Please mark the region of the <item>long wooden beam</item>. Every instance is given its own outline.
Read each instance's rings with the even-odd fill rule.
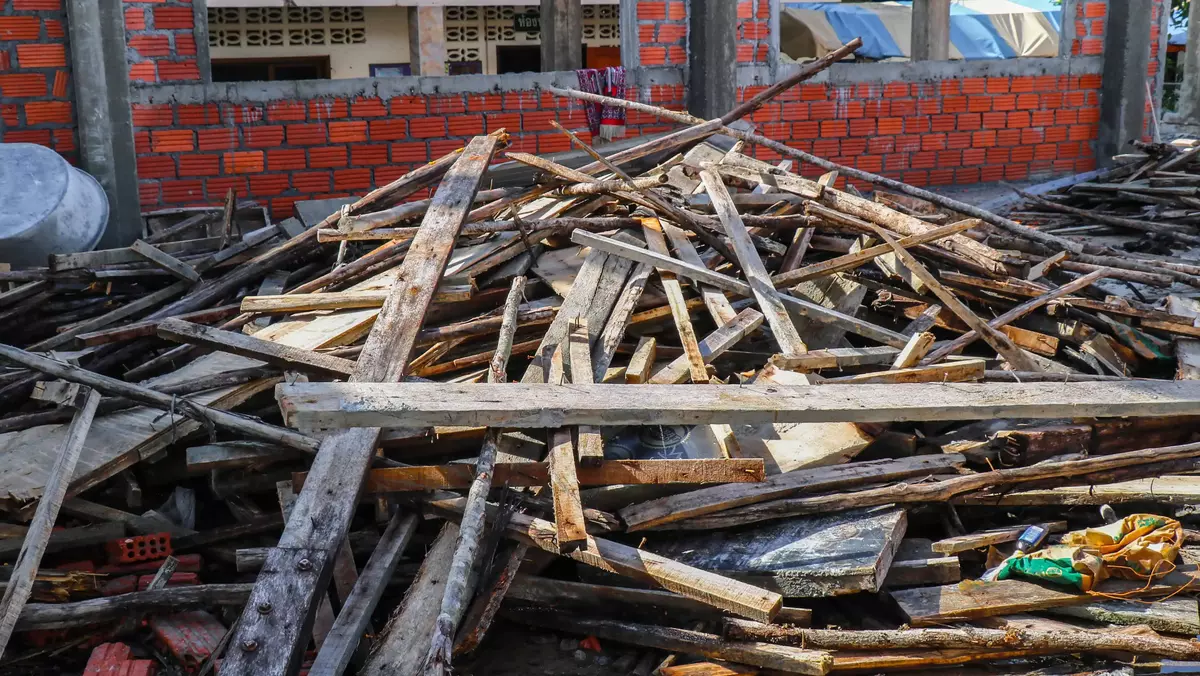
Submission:
[[[612,239],[577,230],[572,233],[572,241],[576,243],[673,272],[678,275],[749,297],[754,297],[751,285],[741,280],[634,246],[623,244]],[[907,343],[907,337],[850,316],[781,292],[777,297],[783,304],[816,321],[833,325],[871,340],[902,349]]]
[[[222,667],[231,673],[290,674],[298,671],[311,632],[315,611],[329,583],[335,556],[347,533],[358,502],[365,471],[374,456],[380,428],[335,431],[324,438],[311,468],[309,482],[300,495],[277,547],[272,547],[239,623]],[[477,191],[498,144],[502,142],[499,135],[473,138],[439,185],[417,235],[413,239],[396,280],[349,378],[355,382],[394,382],[404,377],[422,324]],[[264,603],[272,612],[259,612]]]
[[[172,318],[159,323],[157,330],[159,336],[177,342],[204,346],[216,350],[259,360],[287,368],[324,376],[345,377],[353,373],[355,361],[276,343],[240,333],[215,328]]]
[[[1128,382],[1096,382],[1083,389],[1076,383],[924,383],[795,388],[753,385],[614,385],[462,384],[440,383],[301,383],[277,385],[277,395],[287,424],[330,429],[367,426],[412,427],[443,425],[552,428],[568,425],[686,425],[720,423],[824,422],[879,422],[1026,418],[1035,419],[1138,416],[1157,417],[1194,414],[1200,404],[1200,381],[1132,381]]]
[[[579,485],[594,486],[646,484],[699,484],[760,482],[765,478],[764,460],[757,458],[718,458],[713,459],[645,460],[616,460],[604,461],[597,465],[578,465],[577,472]],[[375,493],[469,488],[475,476],[475,465],[467,463],[455,463],[446,465],[420,466],[374,469],[367,474],[364,492]],[[544,486],[549,484],[549,468],[546,462],[530,463],[502,463],[495,465],[491,485],[513,487]],[[308,473],[294,473],[294,486],[302,486]]]

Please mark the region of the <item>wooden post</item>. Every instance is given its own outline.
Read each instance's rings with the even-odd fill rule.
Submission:
[[[363,476],[374,455],[380,428],[363,428],[332,433],[325,438],[311,468],[310,479],[302,492],[277,548],[272,548],[241,619],[222,668],[233,672],[271,674],[295,673],[310,633],[317,600],[324,594],[331,575],[333,558],[345,538],[357,504]],[[350,378],[356,382],[396,382],[404,376],[420,329],[482,178],[501,139],[495,136],[474,138],[438,187],[430,207],[400,269],[397,281],[375,324]],[[255,609],[264,603],[275,610],[264,615]]]

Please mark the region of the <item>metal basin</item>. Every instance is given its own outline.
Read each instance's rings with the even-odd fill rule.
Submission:
[[[46,266],[49,253],[74,253],[92,250],[98,244],[107,224],[109,209],[106,195],[97,181],[87,173],[75,168],[51,149],[39,145],[18,143],[0,145],[0,203],[4,208],[0,210],[0,262],[19,267]]]

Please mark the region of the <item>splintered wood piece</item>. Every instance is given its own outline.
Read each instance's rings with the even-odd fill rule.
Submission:
[[[448,425],[553,428],[565,425],[654,425],[774,422],[884,422],[1015,418],[1048,419],[1052,418],[1193,415],[1200,400],[1200,381],[1102,381],[1081,389],[1076,382],[1022,383],[932,383],[863,385],[852,388],[800,388],[747,385],[643,385],[631,392],[626,385],[581,385],[563,386],[507,384],[504,397],[497,397],[493,388],[475,384],[406,382],[400,383],[298,383],[277,385],[277,396],[287,424],[315,428],[338,428],[370,426],[407,427]],[[522,402],[521,408],[513,409],[512,401]]]
[[[807,347],[802,340],[785,308],[759,255],[722,180],[710,169],[706,169],[699,175],[712,199],[718,216],[732,242],[735,252],[756,300],[763,312],[775,338],[785,356],[801,354],[807,351]]]
[[[629,531],[649,529],[694,517],[807,492],[833,491],[860,485],[899,480],[906,478],[951,472],[965,461],[965,457],[957,454],[946,454],[939,456],[919,456],[897,460],[858,462],[845,465],[797,470],[771,477],[760,483],[749,485],[711,487],[631,505],[619,511]]]
[[[986,617],[1034,611],[1063,606],[1086,604],[1096,600],[1096,596],[1076,591],[1072,587],[1043,585],[1018,579],[1007,579],[990,582],[964,583],[934,587],[921,587],[890,592],[911,626],[928,626],[946,623],[967,621]],[[1200,587],[1196,565],[1177,565],[1173,572],[1153,581],[1110,578],[1097,585],[1096,591],[1108,597],[1140,598],[1166,596]]]
[[[779,614],[783,598],[778,594],[732,579],[691,567],[653,553],[609,540],[588,536],[581,546],[564,554],[568,558],[605,571],[652,583],[667,590],[750,619],[768,622]],[[558,554],[557,529],[551,522],[518,513],[512,515],[506,527],[507,536],[533,547]],[[426,503],[435,512],[459,519],[466,499],[455,497],[440,498]]]
[[[939,382],[963,382],[984,380],[986,361],[979,359],[971,359],[927,366],[921,366],[826,379],[820,382],[828,385],[845,384],[920,383]]]
[[[659,269],[659,274],[661,283],[667,297],[684,352],[685,360],[692,383],[708,383],[707,370],[689,314],[681,285],[673,273]],[[643,220],[643,232],[650,250],[662,256],[669,256],[669,251],[658,219],[648,219]]]
[[[578,484],[582,486],[657,484],[698,484],[759,482],[765,478],[764,460],[756,458],[717,458],[713,459],[645,460],[609,460],[593,466],[581,466],[576,469]],[[448,465],[381,468],[369,470],[363,490],[368,493],[375,493],[468,488],[476,475],[475,465],[467,463],[453,463]],[[493,486],[525,487],[551,485],[550,463],[544,462],[504,463],[495,465],[491,480]],[[295,473],[293,481],[298,486],[303,485],[307,474]]]
[[[698,284],[699,290],[707,308],[714,321],[718,326],[729,322],[737,314],[731,304],[720,289],[707,284]],[[692,243],[682,229],[671,224],[659,221],[659,224],[673,247],[678,258],[691,265],[702,268],[706,266]]]
[[[593,363],[589,346],[589,333],[586,319],[580,318],[575,323],[568,338],[567,358],[571,384],[593,384]],[[604,460],[603,446],[599,428],[584,425],[575,429],[578,457],[580,465],[596,465]]]
[[[172,318],[158,323],[157,334],[172,341],[199,345],[281,366],[287,369],[336,377],[345,377],[354,372],[355,362],[342,358],[293,347],[243,334],[192,323]]]
[[[781,369],[800,371],[813,371],[823,369],[843,369],[847,367],[887,364],[893,361],[901,351],[894,347],[869,347],[865,348],[833,348],[821,350],[812,350],[805,354],[793,357],[773,356],[770,362]]]
[[[998,544],[1016,541],[1029,526],[1028,525],[996,528],[949,538],[933,542],[931,547],[934,552],[948,555]],[[1041,524],[1035,524],[1045,528],[1049,533],[1063,532],[1069,529],[1066,521],[1055,521]]]
[[[829,653],[767,643],[728,641],[716,635],[691,630],[621,622],[610,620],[586,619],[548,609],[539,609],[535,611],[505,611],[503,616],[520,622],[557,631],[569,631],[618,642],[690,654],[779,670],[791,674],[819,675],[828,674],[834,659]]]
[[[257,291],[257,296],[277,295],[285,292],[290,271],[285,270],[277,270],[264,277]],[[252,333],[269,325],[273,318],[269,316],[263,316],[255,319],[242,329],[247,333]]]
[[[190,265],[164,252],[160,249],[139,239],[134,242],[130,247],[133,252],[174,276],[182,280],[195,283],[200,280],[200,274]]]
[[[32,592],[41,560],[47,548],[58,513],[64,499],[76,465],[101,398],[98,392],[88,389],[71,423],[66,440],[47,480],[33,518],[24,537],[16,563],[11,572],[0,603],[0,654],[3,654],[24,607]]]
[[[936,339],[933,333],[921,332],[913,334],[909,342],[896,358],[891,367],[892,370],[906,369],[916,366],[932,347]]]
[[[758,329],[764,321],[763,313],[751,308],[746,308],[729,322],[721,326],[698,344],[700,356],[704,364],[710,364],[748,335]],[[646,382],[650,384],[673,384],[682,383],[687,379],[690,355],[682,355],[656,373]]]
[[[646,383],[650,376],[650,372],[654,365],[657,352],[657,339],[651,336],[643,336],[639,340],[625,372],[625,382],[631,384],[639,384]]]
[[[333,310],[383,307],[388,295],[388,291],[347,291],[309,294],[303,293],[269,296],[248,296],[242,299],[241,311],[245,313],[294,313],[325,310]],[[438,285],[432,302],[441,303],[470,300],[474,289],[468,284],[457,284],[451,283]]]
[[[1030,267],[1029,273],[1025,276],[1028,281],[1034,281],[1043,277],[1052,269],[1057,266],[1068,258],[1070,254],[1066,251],[1062,251],[1052,256],[1044,259],[1040,262]]]
[[[549,482],[552,490],[554,505],[556,540],[560,552],[568,551],[577,547],[587,539],[586,524],[583,514],[576,471],[575,454],[569,429],[559,429],[552,433],[551,444],[548,459]]]
[[[338,430],[325,436],[310,469],[309,485],[302,491],[277,547],[271,549],[231,641],[233,646],[252,641],[261,646],[257,651],[230,650],[221,669],[236,672],[283,673],[298,670],[318,601],[325,596],[333,554],[345,539],[357,506],[362,479],[375,454],[380,428]],[[438,186],[417,236],[412,240],[390,294],[372,328],[350,379],[359,382],[389,382],[404,378],[420,330],[484,174],[503,135],[474,137]],[[271,603],[276,611],[265,616],[256,610],[260,603]],[[415,659],[402,664],[416,664],[429,645],[423,642]],[[359,204],[381,193],[377,190],[350,209],[356,213]],[[427,166],[417,170],[424,175],[434,171]]]
[[[577,230],[572,233],[572,242],[590,247],[595,251],[602,251],[671,271],[676,274],[748,297],[755,297],[749,284],[738,279],[712,271],[707,268],[693,265],[606,237]],[[907,343],[908,337],[805,300],[784,293],[775,295],[777,299],[792,310],[812,319],[835,326],[877,342],[901,348]]]

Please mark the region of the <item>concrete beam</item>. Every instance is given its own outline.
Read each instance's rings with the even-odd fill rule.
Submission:
[[[410,65],[413,76],[445,76],[447,72],[446,67],[447,55],[445,33],[444,8],[440,6],[416,6],[408,8],[408,23],[410,46]]]
[[[96,178],[105,191],[109,202],[108,225],[100,243],[100,247],[111,248],[125,246],[142,236],[142,228],[136,171],[136,155],[132,125],[127,63],[126,58],[122,0],[69,0],[67,4],[72,73],[82,168]]]
[[[543,72],[551,72],[575,70],[583,67],[583,44],[582,5],[581,0],[540,0],[541,48],[541,64]]]
[[[212,82],[207,5],[207,0],[192,0],[194,25],[193,32],[197,54],[197,65],[201,75],[201,82],[208,83]]]
[[[1142,138],[1144,128],[1150,45],[1151,0],[1127,0],[1123,2],[1109,3],[1105,32],[1104,56],[1100,108],[1099,137],[1096,150],[1098,163],[1102,166],[1111,164],[1113,155],[1127,151],[1129,141]]]
[[[1192,3],[1190,7],[1187,40],[1187,50],[1178,55],[1183,72],[1183,79],[1180,93],[1176,106],[1176,113],[1180,123],[1190,125],[1200,125],[1200,3]]]
[[[950,0],[913,0],[913,9],[911,31],[911,61],[940,61],[949,59]]]
[[[737,3],[730,0],[691,0],[689,11],[688,58],[688,110],[694,115],[709,119],[719,117],[732,109],[736,104],[737,74]]]

